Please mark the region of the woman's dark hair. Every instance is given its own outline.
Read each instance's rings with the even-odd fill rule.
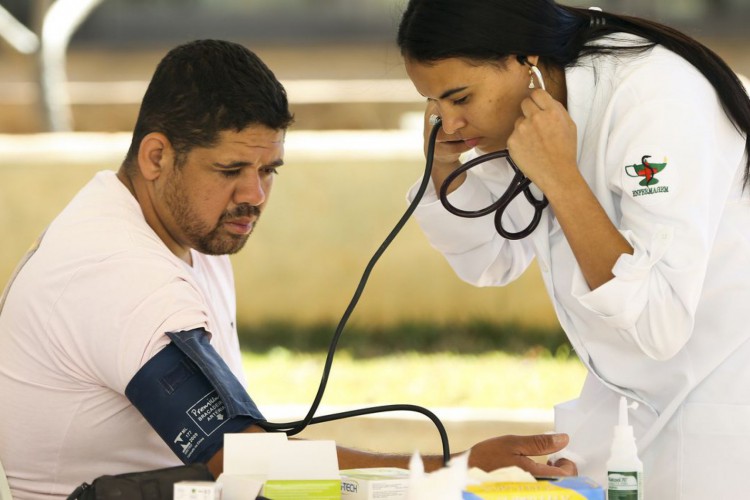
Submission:
[[[215,40],[198,40],[173,48],[159,63],[144,96],[134,130],[131,144],[124,162],[127,170],[134,167],[141,141],[148,133],[161,132],[169,139],[175,151],[177,164],[181,163],[193,147],[209,147],[215,144],[221,131],[228,130],[240,131],[250,125],[260,124],[275,130],[285,130],[293,121],[285,90],[268,67],[251,51],[237,43]]]
[[[510,55],[539,55],[542,61],[566,68],[574,65],[579,58],[586,55],[645,51],[657,44],[661,45],[682,57],[698,69],[714,87],[727,114],[738,130],[746,134],[746,149],[748,155],[745,173],[746,184],[750,181],[750,99],[738,77],[720,57],[703,45],[675,29],[645,19],[559,5],[552,0],[410,0],[402,16],[397,37],[397,42],[403,56],[420,62],[432,62],[447,58],[462,58],[478,61],[503,61]],[[629,33],[644,38],[647,42],[639,45],[615,46],[592,42],[615,33]]]

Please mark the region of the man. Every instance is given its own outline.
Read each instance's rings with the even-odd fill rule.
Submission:
[[[104,475],[205,461],[216,476],[221,470],[223,434],[229,432],[263,432],[264,419],[245,389],[236,329],[233,278],[228,256],[244,246],[267,202],[277,169],[283,165],[285,132],[292,120],[284,90],[271,71],[251,52],[238,44],[204,39],[175,48],[160,62],[144,97],[128,154],[118,172],[100,172],[85,186],[53,222],[16,272],[0,304],[0,388],[4,408],[0,415],[0,455],[16,499],[46,499],[67,496],[79,483]],[[561,474],[573,472],[535,463],[525,456],[552,453],[566,444],[566,436],[505,437],[485,441],[473,447],[470,463],[488,469],[516,463],[538,474]],[[340,467],[407,466],[407,458],[339,448]],[[439,457],[426,457],[428,469],[440,466]]]

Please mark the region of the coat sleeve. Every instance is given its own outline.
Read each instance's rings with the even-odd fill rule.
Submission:
[[[622,254],[612,269],[613,279],[593,291],[589,289],[579,269],[575,271],[572,293],[584,306],[653,359],[670,359],[689,341],[710,257],[725,206],[741,195],[740,188],[744,163],[744,140],[727,117],[712,86],[691,66],[684,64],[668,67],[666,63],[656,80],[644,71],[631,75],[631,80],[625,84],[610,110],[609,130],[603,160],[606,166],[608,187],[613,200],[613,222],[634,249],[634,254]]]

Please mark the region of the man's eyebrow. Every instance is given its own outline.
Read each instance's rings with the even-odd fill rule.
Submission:
[[[229,169],[238,168],[247,166],[251,165],[251,163],[246,161],[235,161],[228,163],[227,164],[218,162],[213,163],[213,165],[220,168]]]
[[[212,164],[216,167],[226,169],[234,169],[253,165],[251,162],[243,161],[234,161],[229,163],[224,163],[216,162]],[[262,165],[265,167],[281,167],[284,163],[284,159],[278,159],[266,165]]]

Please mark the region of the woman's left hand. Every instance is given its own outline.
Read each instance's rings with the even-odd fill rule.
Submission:
[[[577,168],[577,133],[576,126],[564,106],[544,90],[534,90],[529,97],[522,101],[522,115],[516,122],[514,130],[507,142],[511,157],[527,177],[540,188],[548,200],[556,218],[560,225],[586,281],[592,291],[613,278],[612,269],[621,254],[633,254],[633,248],[615,226]]]
[[[576,126],[564,106],[543,89],[536,89],[521,103],[522,115],[516,122],[514,130],[507,142],[510,155],[524,174],[546,194],[559,186],[564,186],[566,179],[573,175],[580,175],[577,166],[577,131]]]

